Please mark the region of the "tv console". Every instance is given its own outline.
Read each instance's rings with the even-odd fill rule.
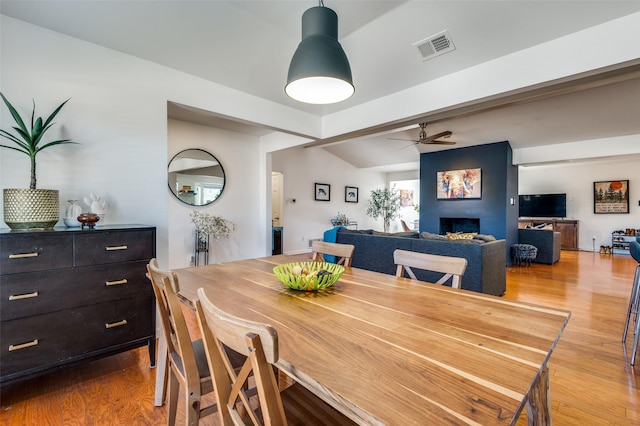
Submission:
[[[578,242],[579,230],[578,228],[579,224],[579,220],[546,218],[520,218],[518,222],[518,228],[525,228],[528,226],[534,227],[543,224],[549,224],[553,226],[553,230],[561,233],[561,249],[566,250],[578,250],[579,246]]]

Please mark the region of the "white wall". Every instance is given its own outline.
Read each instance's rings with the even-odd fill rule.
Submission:
[[[386,187],[386,178],[384,173],[374,172],[363,172],[320,148],[297,148],[286,149],[272,153],[272,170],[283,173],[284,184],[283,195],[284,201],[283,222],[283,251],[287,253],[309,251],[309,239],[322,238],[323,232],[332,227],[330,220],[340,212],[345,214],[351,220],[358,221],[358,229],[372,228],[382,231],[382,221],[375,221],[366,215],[367,203],[371,190]],[[314,201],[315,182],[331,185],[330,201]],[[345,202],[345,186],[359,187],[359,203]]]
[[[166,198],[169,208],[168,218],[169,264],[170,269],[189,266],[190,258],[194,252],[195,229],[189,215],[195,210],[212,215],[221,216],[235,224],[235,229],[228,239],[211,240],[209,262],[214,263],[243,258],[264,256],[263,246],[266,236],[259,225],[261,221],[257,220],[256,214],[259,210],[258,202],[261,183],[257,167],[252,166],[259,162],[259,138],[252,136],[176,120],[168,120],[168,144],[167,163],[176,153],[189,148],[198,148],[210,152],[219,160],[225,172],[225,186],[222,195],[210,206],[196,207],[190,206],[178,200],[167,190]]]
[[[55,120],[57,124],[49,133],[52,138],[69,138],[81,144],[55,147],[38,155],[38,188],[59,189],[63,212],[69,199],[81,199],[93,191],[110,204],[106,224],[143,224],[157,227],[157,256],[163,268],[169,264],[169,223],[184,223],[183,212],[168,201],[167,176],[168,147],[167,130],[167,102],[171,101],[269,126],[294,130],[301,134],[313,134],[319,132],[319,120],[315,117],[146,61],[0,15],[0,89],[25,117],[31,113],[31,100],[36,99],[38,115],[46,115],[64,100],[72,98]],[[270,227],[265,219],[265,194],[270,183],[270,171],[266,174],[266,154],[253,155],[255,142],[220,132],[224,147],[220,159],[231,174],[228,191],[213,209],[219,208],[238,225],[237,238],[247,238],[246,243],[224,248],[218,255],[222,259],[268,254]],[[29,161],[25,155],[6,149],[0,149],[0,188],[26,188],[29,183]],[[0,127],[4,129],[13,125],[7,108],[2,107]],[[182,265],[185,257],[183,253],[170,263],[174,266]],[[178,253],[186,243],[180,238]],[[4,227],[2,212],[0,208],[0,226]],[[171,228],[182,237],[182,230]],[[254,199],[261,205],[256,209]]]
[[[567,218],[579,220],[579,249],[584,250],[593,250],[593,237],[596,236],[595,245],[597,251],[601,245],[611,245],[611,233],[615,230],[630,228],[640,229],[640,209],[638,205],[640,198],[640,180],[638,171],[640,167],[640,161],[637,156],[633,156],[620,159],[616,159],[524,167],[520,165],[519,172],[519,194],[546,193],[567,193]],[[622,180],[629,179],[630,199],[630,214],[593,214],[593,181]]]

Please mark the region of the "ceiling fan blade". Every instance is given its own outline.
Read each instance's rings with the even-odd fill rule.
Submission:
[[[386,138],[389,140],[407,141],[408,141],[416,143],[418,143],[421,141],[408,139],[392,138]]]
[[[434,140],[432,141],[424,143],[427,144],[432,144],[449,145],[454,145],[457,143],[453,141],[446,141]]]
[[[421,139],[422,144],[423,143],[429,143],[437,139],[442,138],[447,138],[451,136],[452,132],[450,131],[444,131]]]

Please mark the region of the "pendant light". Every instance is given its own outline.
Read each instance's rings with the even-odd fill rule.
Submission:
[[[351,69],[345,53],[337,39],[338,33],[338,18],[336,13],[331,9],[324,7],[322,0],[319,6],[311,8],[305,11],[302,17],[302,39],[290,63],[285,91],[288,96],[298,101],[313,104],[329,104],[343,101],[352,96],[355,90],[352,81]]]

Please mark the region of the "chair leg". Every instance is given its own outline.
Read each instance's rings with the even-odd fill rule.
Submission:
[[[169,371],[168,390],[169,396],[168,405],[167,424],[170,426],[174,426],[175,424],[177,410],[177,406],[179,394],[179,381],[171,367],[169,367]]]
[[[637,324],[638,307],[640,296],[639,288],[640,282],[640,265],[638,265],[636,269],[628,306],[627,317],[626,319],[622,342],[626,341],[630,319],[633,314],[634,320]]]
[[[635,331],[634,344],[632,350],[632,354],[631,363],[629,363],[633,366],[635,364],[635,360],[637,352],[637,350],[640,334],[640,322],[637,322],[635,327]]]
[[[185,387],[185,394],[186,418],[185,425],[190,426],[196,426],[199,424],[200,412],[200,402],[201,397],[200,392]]]

